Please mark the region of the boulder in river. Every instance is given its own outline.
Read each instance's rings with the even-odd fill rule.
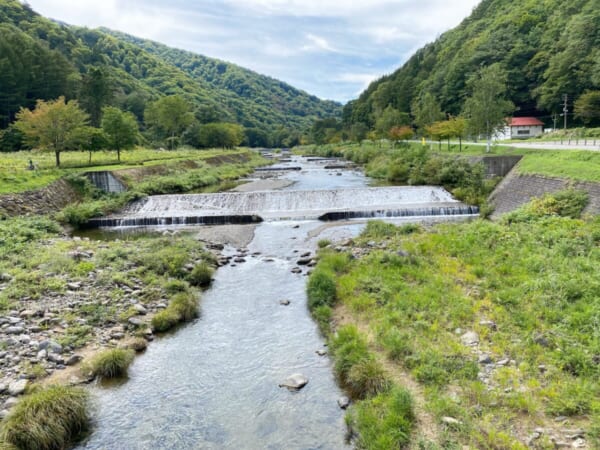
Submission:
[[[279,384],[279,387],[285,387],[291,390],[299,390],[303,388],[308,382],[308,378],[301,374],[296,373],[291,375],[285,380]]]

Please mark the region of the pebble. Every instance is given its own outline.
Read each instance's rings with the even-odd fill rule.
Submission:
[[[284,299],[279,301],[280,305],[287,306],[291,303],[290,300],[286,299]]]
[[[128,319],[128,323],[136,327],[139,327],[144,325],[144,322],[138,318],[132,317]]]
[[[138,303],[139,304],[134,304],[133,307],[139,315],[146,315],[148,311],[147,310],[144,306]]]
[[[23,327],[19,326],[8,326],[4,331],[6,334],[13,335],[21,334],[25,332],[25,330]]]
[[[462,334],[460,338],[462,343],[467,346],[474,346],[478,344],[479,342],[479,335],[475,332],[471,331],[465,332],[467,333]]]
[[[486,353],[480,354],[478,360],[479,364],[488,364],[492,363],[492,359],[490,355]]]
[[[322,349],[320,349],[315,352],[318,356],[325,356],[327,353],[327,351]]]
[[[442,417],[441,422],[447,425],[461,425],[462,423],[462,422],[452,417],[446,416],[444,417]]]
[[[77,354],[75,354],[71,356],[65,361],[65,365],[67,366],[71,366],[76,364],[80,362],[83,358],[83,357]]]

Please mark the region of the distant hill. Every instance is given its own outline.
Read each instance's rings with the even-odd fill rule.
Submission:
[[[180,94],[193,104],[199,116],[207,121],[233,121],[248,127],[271,132],[280,127],[301,131],[307,129],[315,119],[341,115],[341,105],[332,101],[324,101],[282,82],[226,62],[191,53],[105,29],[92,30],[68,25],[44,18],[17,0],[0,0],[0,127],[8,125],[21,106],[32,107],[37,99],[50,99],[63,95],[76,99],[82,91],[82,81],[92,68],[102,68],[107,71],[115,88],[114,103],[141,116],[144,104],[165,95]]]
[[[421,93],[429,91],[436,97],[445,112],[455,114],[460,113],[464,100],[467,79],[482,66],[498,63],[508,72],[509,98],[518,106],[516,114],[542,116],[548,123],[550,114],[562,111],[562,94],[568,94],[571,102],[586,90],[600,88],[600,0],[523,0],[518,2],[509,0],[483,0],[458,27],[441,35],[436,41],[420,49],[397,71],[374,82],[354,101],[348,104],[343,112],[346,124],[364,123],[372,127],[377,115],[389,105],[400,111],[409,112],[412,100]]]

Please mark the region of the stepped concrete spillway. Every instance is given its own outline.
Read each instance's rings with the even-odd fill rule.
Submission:
[[[120,214],[91,220],[89,226],[104,227],[166,225],[178,224],[183,225],[202,224],[253,223],[262,221],[287,220],[334,220],[360,218],[411,217],[449,215],[477,215],[478,209],[456,201],[444,188],[425,186],[418,187],[396,187],[285,191],[231,192],[211,194],[197,194],[152,196],[134,203]]]

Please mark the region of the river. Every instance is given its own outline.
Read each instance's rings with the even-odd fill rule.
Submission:
[[[247,250],[246,261],[221,267],[216,273],[212,287],[201,296],[199,318],[173,333],[155,340],[144,354],[136,358],[130,369],[128,380],[108,386],[97,385],[91,388],[96,402],[95,425],[92,434],[77,448],[88,449],[340,449],[351,447],[345,442],[344,411],[337,406],[337,399],[344,394],[335,383],[330,357],[317,355],[316,350],[326,350],[325,344],[306,307],[306,269],[297,275],[291,272],[301,254],[315,251],[317,239],[328,238],[336,239],[355,235],[363,225],[358,223],[323,228],[323,222],[311,220],[279,220],[260,223]],[[357,170],[325,170],[322,162],[294,159],[293,164],[301,163],[304,170],[284,172],[279,176],[294,182],[287,190],[345,189],[366,187],[370,181]],[[294,393],[278,386],[287,376],[299,372],[309,378],[308,385]],[[228,247],[225,251],[236,255],[240,250]],[[279,303],[284,299],[291,301],[287,307]],[[323,231],[313,238],[317,229]]]

